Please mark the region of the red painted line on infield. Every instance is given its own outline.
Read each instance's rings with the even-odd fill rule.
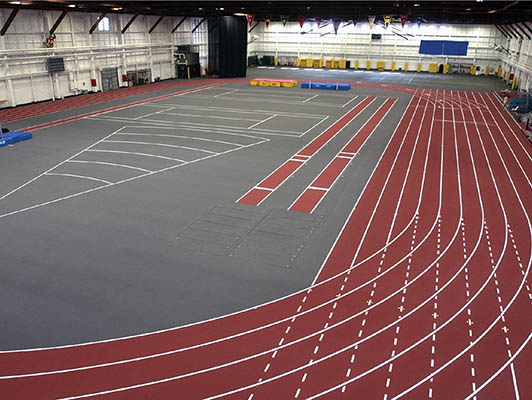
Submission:
[[[296,154],[299,155],[313,156],[318,151],[333,137],[344,127],[361,112],[370,104],[375,100],[375,97],[371,96],[365,99],[354,107],[346,114],[301,150]]]
[[[292,157],[253,188],[236,201],[239,203],[253,205],[257,205],[267,197],[271,192],[266,194],[266,196],[256,203],[258,196],[255,194],[247,196],[258,187],[267,188],[274,190],[280,186],[307,160],[315,154],[322,148],[339,132],[352,120],[377,98],[369,96],[355,106],[343,116]]]
[[[312,187],[322,188],[327,190],[331,188],[342,173],[349,164],[354,156],[366,141],[395,103],[397,99],[387,99],[376,112],[337,155],[309,186],[297,200],[290,206],[289,210],[294,211],[310,213],[315,209],[327,192],[322,192],[320,197],[313,193],[306,193],[310,191],[316,191]],[[346,155],[343,154],[350,153]]]
[[[239,203],[251,205],[257,205],[261,203],[271,192],[270,190],[255,188],[254,188],[250,191],[243,197],[239,200]]]
[[[301,161],[296,161],[288,160],[278,169],[271,175],[262,181],[258,186],[266,188],[275,189],[304,163]]]
[[[314,181],[311,186],[327,189],[331,187],[336,179],[350,162],[352,160],[345,158],[335,157],[333,160],[322,172]]]

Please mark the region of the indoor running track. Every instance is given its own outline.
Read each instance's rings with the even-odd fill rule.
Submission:
[[[315,399],[532,399],[532,383],[530,379],[532,324],[532,296],[528,282],[531,260],[532,228],[529,215],[532,192],[532,160],[530,148],[517,125],[492,94],[417,89],[363,193],[349,216],[312,287],[277,301],[231,315],[175,329],[123,339],[60,348],[5,352],[0,354],[0,392],[5,399],[199,399]]]

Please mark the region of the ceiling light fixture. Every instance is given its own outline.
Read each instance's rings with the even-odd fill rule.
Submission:
[[[9,1],[8,4],[16,5],[20,5],[22,3],[19,1]]]
[[[247,15],[243,13],[239,13],[237,12],[232,15],[237,16],[245,16]]]
[[[224,11],[224,7],[220,7],[220,11]]]
[[[418,3],[413,4],[414,7],[418,7],[421,5]]]
[[[490,14],[496,13],[496,10],[491,10],[487,12]]]
[[[68,7],[70,8],[74,8],[77,6],[74,4],[69,4]]]

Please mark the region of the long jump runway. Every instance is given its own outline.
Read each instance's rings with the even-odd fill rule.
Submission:
[[[532,399],[532,383],[529,378],[532,331],[532,296],[528,280],[532,258],[532,230],[529,199],[532,194],[532,154],[516,123],[492,94],[445,90],[416,89],[363,191],[345,220],[312,285],[288,296],[239,312],[172,329],[118,339],[61,347],[0,352],[0,391],[7,398],[38,399],[316,399]],[[331,122],[326,114],[305,119],[309,125],[295,124],[284,132],[272,123],[275,112],[256,119],[239,115],[232,126],[221,122],[216,131],[232,140],[200,135],[210,128],[191,117],[182,121],[178,105],[157,104],[138,124],[130,122],[44,174],[39,179],[83,179],[89,166],[127,169],[132,177],[90,174],[98,188],[236,150],[263,144],[289,134],[300,139],[310,132],[318,132],[299,149],[295,145],[273,170],[266,170],[253,186],[233,199],[247,210],[281,203],[276,194],[291,193],[286,213],[314,214],[327,205],[329,195],[396,103],[394,99],[361,96],[349,104],[337,102],[341,117]],[[323,161],[303,185],[293,185],[305,166],[313,163],[316,156]],[[178,124],[198,136],[166,139],[165,131]],[[169,163],[156,168],[138,161],[148,154]],[[121,123],[132,117],[110,113],[91,117]],[[360,114],[368,117],[352,131],[346,129]],[[119,162],[108,154],[133,157]],[[234,99],[238,91],[218,93]],[[6,218],[24,208],[3,212]],[[41,207],[56,199],[24,207]],[[226,108],[234,107],[236,100],[227,100]],[[134,146],[148,146],[143,155]],[[84,192],[80,189],[57,199]],[[339,145],[332,151],[326,150],[334,143]],[[287,112],[285,118],[299,117]]]

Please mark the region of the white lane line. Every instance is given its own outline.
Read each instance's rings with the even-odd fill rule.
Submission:
[[[252,125],[247,128],[248,130],[253,128],[263,123],[264,123],[269,120],[276,117],[277,115],[278,114],[274,114],[269,117],[258,122]]]
[[[509,329],[510,331],[509,325],[506,321],[506,319],[503,315],[501,318],[503,325],[502,329],[504,333],[504,336],[507,349],[507,353],[510,359],[511,357],[511,353],[510,340],[508,334]],[[512,376],[512,380],[514,389],[515,399],[518,400],[520,399],[519,391],[517,382],[517,378],[515,372],[513,362],[510,365],[510,371]],[[495,279],[494,280],[498,303],[499,303],[499,308],[502,308],[503,305],[501,297],[501,291],[499,287],[499,283],[496,272],[494,275]],[[515,240],[511,231],[509,230],[510,237],[515,253],[516,247]],[[488,240],[488,246],[491,246],[489,239]],[[486,232],[488,235],[488,230],[486,225]],[[492,269],[494,266],[492,261],[492,263]]]
[[[309,98],[306,98],[308,99],[302,101],[302,103],[305,103],[319,96],[319,94],[315,94],[315,95]]]
[[[138,170],[144,172],[153,172],[153,171],[138,167],[122,164],[106,162],[98,161],[77,160],[69,160],[68,163],[75,163],[92,164],[96,164],[105,165],[124,168]]]
[[[476,375],[475,368],[475,355],[472,349],[469,354],[469,358],[471,366],[470,367],[471,382],[472,390],[475,390],[477,384],[475,379]],[[470,307],[466,309],[468,318],[466,321],[468,332],[468,336],[467,340],[470,341],[473,339],[473,330],[474,320],[472,315],[472,311]],[[470,299],[469,269],[465,267],[464,271],[465,285],[465,290],[466,298]],[[465,225],[462,220],[461,232],[462,236],[462,242],[464,253],[464,258],[467,253],[466,241],[465,232]],[[487,226],[485,225],[486,221],[483,221],[485,232],[487,232]],[[495,265],[492,266],[495,268]]]
[[[432,340],[429,366],[432,371],[435,365],[436,345],[436,341],[437,335],[433,333],[431,340]],[[440,250],[441,226],[441,218],[438,219],[437,238],[437,246],[436,253],[439,254]],[[440,266],[439,262],[437,262],[435,272],[435,291],[437,291],[439,286],[439,282]],[[433,378],[431,378],[428,390],[428,398],[431,399],[433,398],[433,389],[432,385],[433,383]],[[433,306],[433,312],[437,313],[438,309],[438,298],[435,296]]]
[[[138,155],[148,157],[158,158],[185,163],[186,161],[180,159],[157,155],[147,153],[133,152],[124,151],[116,150],[91,149],[90,149],[89,148],[88,152],[99,152],[110,153],[125,154]]]
[[[388,364],[388,374],[385,385],[385,391],[383,396],[383,400],[387,400],[392,376],[393,365],[393,361]],[[393,341],[392,345],[392,349],[391,353],[390,358],[396,354],[399,337],[400,329],[401,325],[397,324]],[[403,317],[403,313],[405,309],[405,303],[407,292],[406,288],[402,293],[401,300],[401,304],[398,309],[397,319],[402,321]],[[407,285],[410,273],[412,266],[412,258],[410,257],[407,262],[405,274],[405,279],[404,281]],[[414,226],[412,236],[412,246],[414,243],[417,229],[419,221],[419,215],[418,213]],[[436,327],[434,322],[433,329],[437,328]],[[433,315],[437,315],[435,311]],[[436,316],[433,318],[436,319]]]
[[[101,182],[107,185],[111,185],[113,183],[108,181],[101,179],[88,176],[79,175],[75,174],[61,173],[56,173],[50,172],[45,174],[45,176],[59,176],[77,178],[95,181]]]
[[[162,143],[158,143],[138,141],[133,141],[113,140],[106,140],[101,143],[111,143],[132,144],[147,145],[173,148],[177,148],[200,152],[204,152],[210,154],[218,154],[217,152],[186,146],[174,145]]]

